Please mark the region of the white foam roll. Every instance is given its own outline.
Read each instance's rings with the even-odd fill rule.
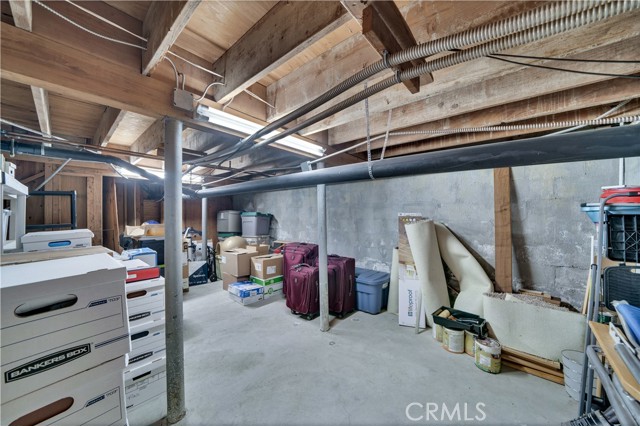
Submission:
[[[399,252],[397,247],[393,249],[392,258],[390,277],[388,298],[387,311],[397,315],[399,307],[398,305],[399,289],[398,285],[399,277]]]
[[[439,223],[435,223],[435,228],[441,256],[458,281],[460,286],[460,292],[454,303],[454,308],[479,315],[483,317],[483,294],[489,292],[493,292],[493,284],[481,266],[475,258],[453,234],[447,227]]]
[[[444,271],[440,255],[434,222],[429,220],[405,225],[406,232],[420,282],[422,291],[422,298],[424,309],[427,315],[427,322],[429,326],[433,326],[433,322],[431,313],[442,306],[449,306],[449,301]]]

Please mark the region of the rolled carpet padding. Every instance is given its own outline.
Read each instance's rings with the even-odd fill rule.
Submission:
[[[460,292],[454,303],[454,308],[460,310],[483,316],[483,294],[489,292],[493,292],[493,284],[486,274],[484,270],[475,258],[445,225],[438,223],[434,223],[440,254],[447,265],[459,282],[460,288]]]
[[[397,247],[393,249],[391,269],[390,274],[389,291],[388,295],[387,312],[389,312],[398,315],[398,297],[399,293],[398,291],[399,271],[398,267],[399,263],[399,252]]]
[[[433,326],[433,320],[430,314],[442,306],[449,306],[449,301],[445,275],[440,256],[435,226],[433,221],[428,220],[405,225],[406,232],[419,279],[421,284],[422,303],[427,314],[427,325]]]

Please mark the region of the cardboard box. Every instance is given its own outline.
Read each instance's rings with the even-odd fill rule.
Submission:
[[[88,229],[75,229],[71,230],[49,231],[32,232],[21,236],[24,252],[44,251],[64,249],[75,248],[83,248],[90,247],[94,235],[92,231]]]
[[[166,356],[165,333],[165,319],[132,327],[130,331],[132,348],[131,352],[127,356],[127,369],[135,368],[137,364],[138,366],[146,363],[150,360]]]
[[[2,403],[13,399],[123,355],[130,351],[124,279],[126,275],[124,267],[107,254],[91,255],[40,262],[36,264],[27,263],[2,267],[2,279],[0,284],[1,322]]]
[[[283,282],[281,281],[264,287],[264,293],[263,297],[265,300],[274,297],[280,297],[284,296],[283,291]]]
[[[231,284],[228,289],[228,292],[241,298],[246,298],[258,295],[262,295],[264,292],[264,287],[255,284],[249,281],[248,281]]]
[[[148,265],[152,267],[157,267],[157,252],[148,247],[144,247],[138,249],[126,250],[121,253],[121,258],[129,260],[138,259],[144,262]]]
[[[91,246],[93,247],[70,249],[61,249],[41,252],[19,253],[3,253],[0,262],[2,266],[14,264],[19,264],[44,261],[49,260],[53,260],[71,257],[76,257],[94,254],[106,254],[113,255],[113,251],[103,246]]]
[[[260,279],[266,280],[274,277],[283,275],[283,256],[279,254],[272,254],[270,255],[256,256],[251,259],[251,271],[250,275]]]
[[[159,319],[164,318],[165,298],[165,281],[163,276],[155,279],[134,282],[126,284],[126,294],[128,310],[128,315],[130,327],[133,327]]]
[[[231,293],[229,293],[229,297],[234,301],[242,305],[248,305],[256,303],[262,300],[263,300],[263,294],[257,294],[253,296],[243,298]]]
[[[91,369],[64,379],[23,396],[2,404],[2,408],[0,412],[1,424],[5,425],[16,424],[34,424],[34,418],[28,419],[29,414],[44,408],[48,410],[59,408],[60,412],[43,421],[37,425],[126,425],[125,402],[123,375],[124,357],[120,357]]]
[[[228,290],[229,285],[237,282],[248,281],[249,281],[250,276],[241,276],[237,277],[233,275],[223,272],[223,288],[224,290]]]
[[[167,412],[166,391],[166,359],[163,357],[142,365],[124,373],[127,415],[130,426],[145,425],[153,424],[166,416]]]
[[[131,237],[157,236],[165,236],[164,228],[164,224],[145,224],[147,225],[135,226],[125,226],[125,235]]]
[[[257,277],[251,276],[250,279],[253,283],[263,286],[269,286],[283,282],[283,276],[277,276],[267,279],[262,279]]]
[[[416,317],[418,306],[418,302],[422,296],[421,293],[421,286],[420,282],[417,278],[417,274],[414,273],[415,269],[410,265],[400,265],[399,272],[399,310],[399,324],[405,326],[415,327],[416,323]],[[426,313],[424,304],[422,304],[420,323],[419,328],[426,328]]]
[[[246,249],[234,249],[221,252],[221,258],[220,262],[223,272],[236,276],[249,276],[251,273],[251,258],[259,255],[258,252]]]
[[[127,273],[126,282],[129,283],[138,281],[147,280],[155,278],[160,277],[160,269],[157,267],[151,267],[146,263],[139,259],[135,259],[131,260],[124,260],[120,262],[126,267]]]
[[[267,244],[259,244],[255,245],[251,244],[246,246],[246,248],[252,250],[257,251],[259,256],[268,255],[269,253],[269,245]]]

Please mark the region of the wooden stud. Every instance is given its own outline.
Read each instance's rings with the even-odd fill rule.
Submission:
[[[551,381],[558,384],[564,384],[564,378],[530,367],[517,364],[510,361],[502,361],[503,366],[504,365],[523,372],[534,375],[541,378]]]
[[[48,92],[43,89],[38,87],[32,86],[31,89],[37,114],[40,127],[40,131],[46,135],[51,135],[52,133],[51,122],[49,110],[49,101]]]
[[[150,75],[186,26],[199,5],[201,0],[189,0],[187,1],[156,1],[152,2],[147,12],[143,25],[143,33],[148,40],[146,49],[143,54],[142,67],[142,75]]]
[[[104,228],[103,232],[104,238],[104,245],[113,250],[119,251],[119,235],[118,212],[117,201],[116,182],[115,178],[106,178],[105,182],[106,188],[105,187],[104,208],[103,207],[104,215]]]
[[[495,290],[499,292],[512,293],[512,245],[511,212],[511,177],[510,168],[501,168],[499,169],[494,169],[494,201],[495,223]]]
[[[92,145],[101,146],[106,146],[122,121],[125,115],[125,111],[110,107],[106,107],[91,142]]]
[[[9,2],[15,26],[30,32],[32,31],[32,4],[31,0],[9,0]]]

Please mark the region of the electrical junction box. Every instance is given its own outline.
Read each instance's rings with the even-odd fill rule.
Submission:
[[[193,94],[188,91],[176,88],[173,92],[173,97],[172,102],[174,107],[191,113],[194,109],[194,101]]]

